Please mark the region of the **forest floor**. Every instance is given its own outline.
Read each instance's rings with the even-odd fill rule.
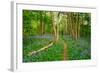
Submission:
[[[53,38],[50,36],[48,37],[46,34],[47,38],[42,38],[44,37],[38,38],[40,37],[36,38],[34,37],[33,39],[33,37],[28,39],[24,39],[23,50],[23,62],[34,62],[49,61],[56,61],[71,60],[79,60],[90,59],[91,57],[91,51],[90,47],[91,49],[90,45],[91,46],[87,39],[85,38],[81,38],[76,41],[74,40],[69,36],[61,36],[59,40],[60,41],[56,43],[47,49],[40,52],[33,56],[28,56],[27,54],[32,51],[38,50],[49,43],[50,42],[51,42]]]

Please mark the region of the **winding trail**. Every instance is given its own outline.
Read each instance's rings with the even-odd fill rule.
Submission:
[[[63,57],[64,60],[68,60],[68,52],[67,54],[68,50],[67,49],[67,45],[64,41],[64,46]]]
[[[68,60],[68,47],[66,42],[63,38],[59,37],[59,42],[61,42],[62,43],[64,47],[63,48],[63,60]]]

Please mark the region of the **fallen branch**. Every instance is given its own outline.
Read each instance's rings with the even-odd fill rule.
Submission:
[[[53,42],[51,42],[51,43],[43,47],[36,51],[29,52],[28,56],[34,55],[41,51],[42,51],[50,47],[55,43]]]

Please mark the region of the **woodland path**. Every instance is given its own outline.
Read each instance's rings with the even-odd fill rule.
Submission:
[[[64,50],[63,54],[64,60],[68,60],[68,58],[67,47],[66,43],[64,43]]]
[[[65,39],[61,39],[61,43],[62,42],[64,47],[63,50],[63,60],[68,60],[68,50],[67,43],[63,40]]]

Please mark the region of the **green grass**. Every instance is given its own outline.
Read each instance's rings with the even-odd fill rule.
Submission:
[[[28,56],[27,54],[26,55],[24,51],[24,58],[23,56],[24,60],[22,61],[27,62],[35,62],[48,61],[58,61],[63,59],[63,47],[62,43],[57,43],[55,44],[51,47],[45,50],[40,52],[33,56]],[[26,51],[27,52],[28,54],[28,51]]]
[[[23,51],[23,62],[36,62],[51,61],[62,61],[63,59],[63,50],[64,46],[62,42],[63,39],[67,45],[68,55],[68,60],[83,60],[90,59],[91,57],[91,47],[90,42],[83,38],[78,39],[77,41],[72,39],[71,37],[61,37],[60,41],[56,43],[52,46],[47,49],[36,54],[37,55],[28,56],[28,53],[32,51],[37,50],[48,44],[51,40],[47,39],[42,39],[44,38],[40,39],[31,39],[29,42],[29,39],[27,43],[26,41],[27,44],[25,44],[25,40],[24,39],[24,43],[23,46],[24,44]]]

